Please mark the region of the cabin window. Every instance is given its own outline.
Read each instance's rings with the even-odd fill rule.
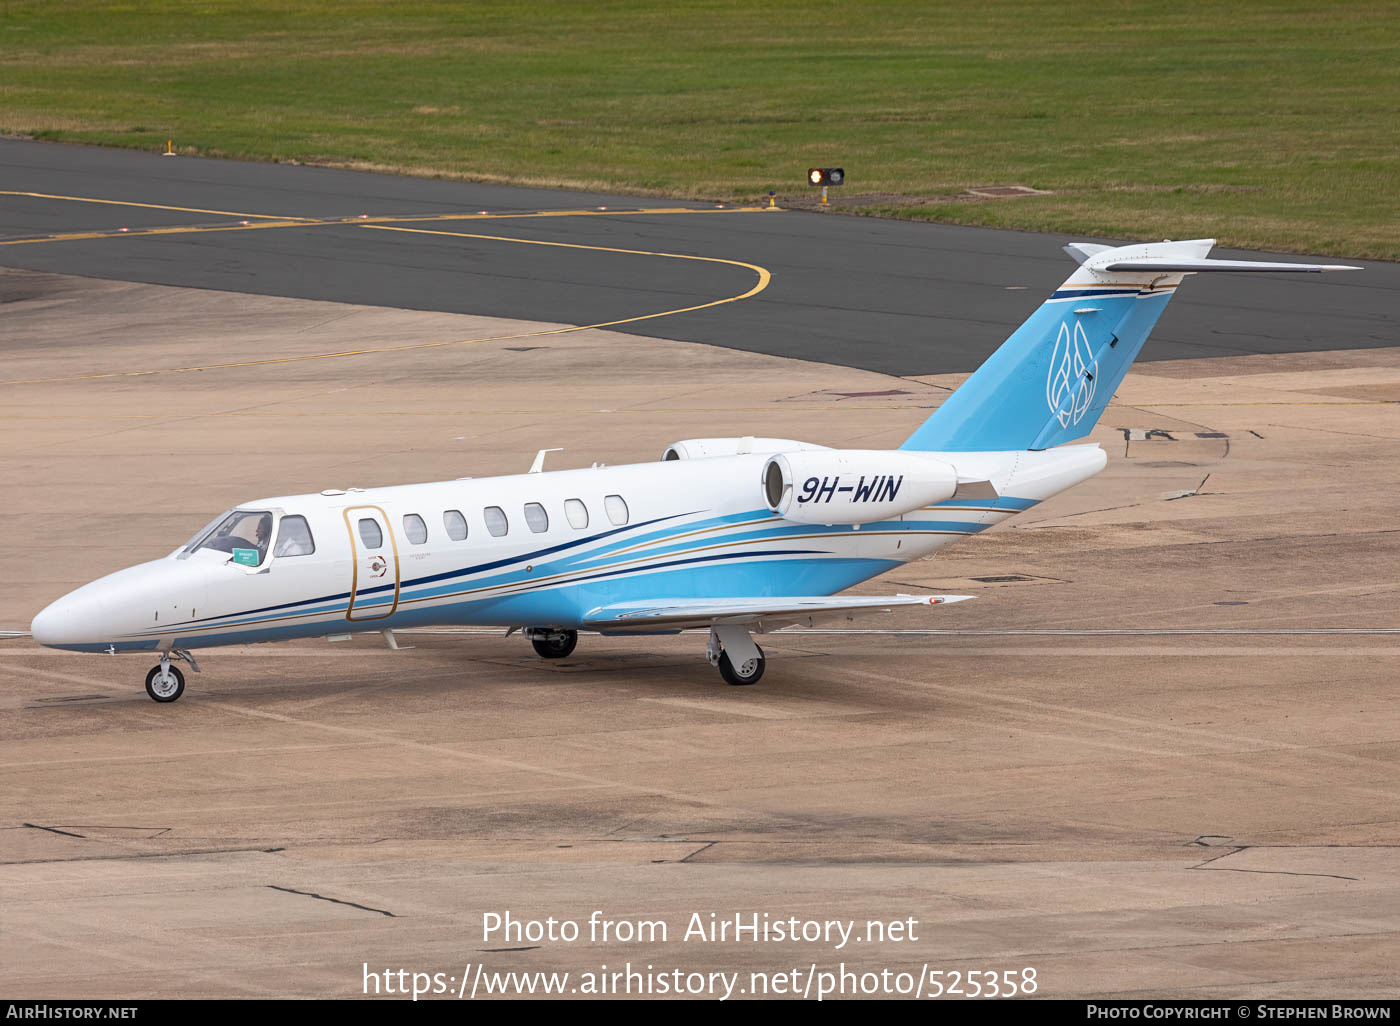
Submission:
[[[605,509],[612,524],[620,526],[629,523],[629,510],[625,501],[619,494],[605,496]]]
[[[500,507],[491,506],[484,509],[484,518],[489,533],[496,538],[506,535],[509,529],[507,516]]]
[[[461,541],[466,539],[468,532],[467,522],[463,514],[457,510],[444,511],[443,518],[444,527],[449,538],[454,541]]]
[[[425,522],[419,514],[405,514],[402,521],[405,534],[410,544],[419,545],[426,543],[428,534]]]
[[[382,531],[379,525],[373,518],[363,518],[358,521],[358,527],[361,540],[366,549],[376,549],[381,547],[383,543]]]
[[[527,503],[524,507],[525,520],[532,533],[545,533],[549,527],[549,517],[544,507],[538,503]]]
[[[306,520],[302,515],[288,515],[281,518],[277,540],[273,554],[278,557],[300,556],[314,554],[315,550],[314,542]]]
[[[565,506],[566,515],[571,526],[576,529],[584,529],[588,527],[589,519],[587,508],[581,500],[576,498],[566,499]]]
[[[229,554],[234,562],[246,566],[260,566],[266,556],[271,535],[273,518],[271,512],[235,510],[225,517],[190,548],[191,552],[207,549]]]

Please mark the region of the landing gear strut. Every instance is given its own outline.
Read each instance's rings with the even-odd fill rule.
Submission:
[[[146,677],[145,687],[148,694],[155,702],[164,703],[173,702],[180,698],[185,688],[185,678],[178,668],[171,665],[171,656],[187,661],[195,672],[199,672],[198,664],[190,653],[184,650],[175,649],[161,654],[160,663],[149,671]]]
[[[526,628],[525,633],[538,655],[546,659],[558,659],[565,658],[573,652],[578,642],[578,631],[549,628]]]
[[[760,680],[766,667],[766,659],[762,649],[754,642],[747,628],[735,625],[715,625],[712,629],[706,651],[707,660],[719,669],[724,681],[733,686],[753,685]]]

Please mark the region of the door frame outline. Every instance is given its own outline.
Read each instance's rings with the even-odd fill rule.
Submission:
[[[358,505],[344,508],[342,514],[346,525],[351,547],[352,583],[346,614],[347,621],[354,622],[370,621],[390,617],[396,611],[399,601],[401,586],[401,574],[399,556],[390,518],[382,507],[375,505]],[[393,601],[388,611],[370,616],[357,617],[353,616],[358,589],[358,571],[359,551],[350,513],[360,510],[370,510],[379,514],[382,519],[384,529],[390,541],[395,573]],[[373,551],[366,548],[366,552]]]

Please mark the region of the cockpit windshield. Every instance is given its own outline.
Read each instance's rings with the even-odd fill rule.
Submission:
[[[266,556],[273,523],[272,513],[265,511],[234,510],[189,545],[186,551],[191,553],[202,550],[211,550],[230,554],[234,563],[246,566],[260,566]]]

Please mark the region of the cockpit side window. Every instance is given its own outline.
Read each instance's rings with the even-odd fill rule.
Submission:
[[[298,515],[284,515],[280,522],[278,536],[274,551],[275,557],[289,557],[315,554],[315,544],[305,517]]]
[[[234,510],[188,550],[193,552],[207,549],[231,554],[232,562],[246,566],[260,566],[266,556],[271,533],[273,518],[271,512],[261,511]]]

